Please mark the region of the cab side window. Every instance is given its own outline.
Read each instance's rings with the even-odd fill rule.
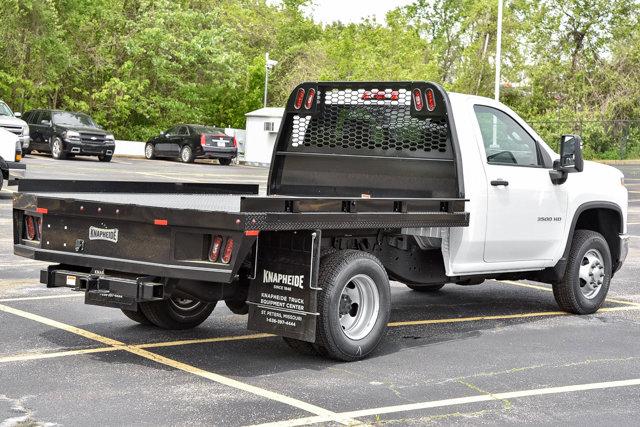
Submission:
[[[544,165],[536,141],[513,119],[505,113],[497,109],[477,104],[474,108],[482,136],[488,164],[528,166],[537,167]]]
[[[178,135],[185,136],[189,135],[189,132],[187,127],[186,126],[182,126],[179,128]]]
[[[51,122],[52,118],[51,113],[50,111],[44,111],[40,114],[37,125],[38,124],[40,124],[45,120]]]

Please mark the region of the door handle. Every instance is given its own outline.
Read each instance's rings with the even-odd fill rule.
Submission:
[[[493,180],[490,182],[492,186],[508,186],[509,184],[509,182],[505,180],[501,179],[496,179],[498,180]]]

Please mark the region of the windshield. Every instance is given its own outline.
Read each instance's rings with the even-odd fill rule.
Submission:
[[[13,116],[13,112],[11,110],[5,103],[0,101],[0,116]]]
[[[221,128],[212,127],[208,126],[191,126],[194,130],[196,133],[203,134],[224,134],[224,130]]]
[[[91,118],[87,115],[81,113],[59,112],[53,112],[53,123],[60,125],[65,125],[85,127],[97,127]]]

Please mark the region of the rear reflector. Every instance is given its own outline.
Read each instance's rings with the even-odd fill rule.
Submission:
[[[37,207],[36,212],[42,214],[46,214],[48,213],[48,209],[46,208],[38,208]]]
[[[305,104],[305,109],[310,109],[313,105],[313,103],[315,99],[316,90],[312,88],[310,88],[308,92],[308,95]]]
[[[422,110],[424,105],[423,103],[421,90],[417,88],[413,90],[413,94],[414,106],[416,111],[420,111]]]
[[[427,109],[429,112],[433,112],[435,110],[436,106],[434,93],[433,89],[430,88],[425,91],[425,95],[427,104]]]
[[[212,241],[212,244],[209,253],[209,260],[212,262],[216,262],[218,259],[222,244],[223,240],[221,236],[215,236]]]
[[[168,224],[168,221],[165,219],[155,219],[154,221],[154,225],[165,226],[169,225]]]
[[[26,236],[28,240],[34,240],[36,237],[36,227],[34,218],[31,216],[25,216],[25,226]]]
[[[221,260],[222,263],[227,264],[230,262],[232,255],[234,244],[234,242],[232,238],[228,238],[225,247]]]
[[[305,90],[304,88],[299,88],[297,92],[297,93],[294,105],[295,109],[300,109],[302,105],[304,100]]]

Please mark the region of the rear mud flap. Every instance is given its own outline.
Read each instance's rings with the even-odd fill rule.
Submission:
[[[314,231],[262,232],[258,238],[256,274],[250,285],[248,302],[249,308],[248,329],[256,331],[270,333],[309,342],[315,342],[316,323],[318,314],[317,309],[317,286],[321,235],[319,230]]]

